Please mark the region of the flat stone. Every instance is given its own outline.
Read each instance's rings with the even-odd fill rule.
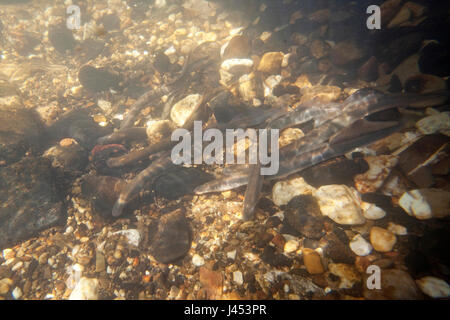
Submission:
[[[421,220],[436,218],[446,218],[450,213],[450,192],[434,188],[427,189],[418,189],[409,191],[404,193],[399,200],[399,204],[405,211],[409,215]]]
[[[272,199],[274,203],[278,206],[288,204],[291,199],[298,195],[307,194],[312,194],[315,192],[315,188],[306,183],[304,179],[300,177],[289,180],[277,182],[274,186],[272,190]]]
[[[429,276],[416,280],[417,284],[422,291],[424,293],[429,296],[433,298],[446,298],[450,297],[450,288],[449,284],[445,281],[441,279],[432,276]]]
[[[377,288],[370,289],[365,285],[363,285],[363,294],[366,299],[375,300],[416,300],[423,299],[423,296],[411,276],[406,271],[395,269],[381,269],[380,280],[380,289],[375,289]],[[366,282],[369,275],[365,274],[364,282]]]
[[[76,285],[69,297],[69,300],[98,300],[98,287],[99,281],[97,280],[99,279],[82,277]]]
[[[383,183],[390,173],[392,168],[398,163],[398,157],[394,155],[382,155],[378,156],[368,156],[363,159],[369,164],[369,170],[365,173],[356,175],[354,179],[356,188],[359,192],[364,193],[372,193],[379,189]]]
[[[200,104],[202,97],[200,94],[191,94],[176,103],[172,108],[170,114],[171,119],[176,125],[180,127],[184,125],[185,121],[189,118],[194,111],[196,107]]]
[[[361,275],[357,271],[354,266],[342,263],[330,263],[328,266],[329,271],[334,275],[338,276],[340,279],[339,288],[344,289],[349,289],[353,287],[355,283],[361,281]]]
[[[356,190],[343,185],[329,185],[320,187],[314,195],[318,201],[319,206],[321,211],[324,216],[327,216],[335,222],[339,224],[350,225],[356,225],[363,224],[365,220],[363,213],[360,207],[360,200],[358,197]]]
[[[36,235],[40,231],[56,225],[63,220],[65,212],[61,196],[55,180],[55,174],[48,159],[30,157],[22,160],[10,166],[0,169],[0,204],[0,222],[0,249]]]
[[[277,74],[280,70],[284,55],[282,52],[266,52],[261,59],[259,64],[257,70],[264,73],[273,74]]]
[[[372,250],[372,248],[371,244],[367,241],[360,235],[358,234],[352,239],[349,245],[351,250],[357,255],[360,256],[366,256],[370,254]]]
[[[155,236],[153,238],[150,245],[150,252],[155,258],[157,260],[162,263],[167,263],[175,261],[185,256],[189,250],[191,245],[190,240],[190,227],[188,222],[181,210],[176,210],[176,211],[166,214],[160,218]]]
[[[302,248],[303,256],[303,261],[308,273],[313,274],[320,274],[324,272],[325,272],[324,266],[323,266],[320,255],[315,251],[311,249],[305,248],[303,250]]]

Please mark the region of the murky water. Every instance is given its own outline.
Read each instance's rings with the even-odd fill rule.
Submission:
[[[450,296],[448,242],[450,204],[449,161],[450,116],[448,103],[449,45],[447,38],[449,5],[445,2],[413,1],[338,1],[198,0],[0,1],[0,250],[0,299],[396,299],[441,299]]]

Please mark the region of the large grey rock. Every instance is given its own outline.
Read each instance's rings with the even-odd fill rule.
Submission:
[[[62,197],[59,193],[59,189],[54,178],[55,176],[49,160],[42,158],[26,158],[14,164],[0,169],[0,249],[4,248],[17,242],[31,237],[35,235],[40,231],[53,226],[63,219],[65,211],[63,207]]]

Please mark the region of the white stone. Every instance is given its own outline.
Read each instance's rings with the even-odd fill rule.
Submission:
[[[111,102],[101,99],[100,99],[97,101],[97,105],[105,112],[109,112],[111,109]]]
[[[227,252],[227,258],[232,259],[230,260],[235,260],[236,256],[236,250],[232,250],[232,251]]]
[[[427,276],[415,281],[421,290],[423,292],[427,295],[433,298],[445,298],[450,297],[450,288],[449,284],[445,281],[441,279],[431,276]]]
[[[141,240],[141,236],[139,231],[136,229],[127,229],[125,230],[120,230],[113,233],[110,235],[115,235],[117,234],[124,235],[127,240],[127,242],[131,245],[138,247]]]
[[[14,250],[7,248],[8,249],[4,249],[2,255],[3,253],[3,258],[6,260],[10,259],[15,257],[15,253]]]
[[[204,265],[205,262],[203,257],[199,256],[198,254],[194,254],[193,258],[192,259],[192,264],[193,262],[194,266],[199,267],[203,265]]]
[[[444,218],[450,214],[450,192],[438,189],[431,188],[429,189],[417,189],[406,192],[399,198],[399,205],[411,216],[413,216],[420,220],[435,218]]]
[[[17,300],[21,298],[22,296],[22,290],[18,287],[16,287],[12,292],[12,294],[13,298]]]
[[[284,252],[286,253],[290,253],[294,252],[298,249],[300,244],[299,243],[297,240],[293,240],[291,239],[286,242],[284,246]]]
[[[407,228],[401,225],[396,224],[392,222],[389,222],[388,227],[387,229],[396,235],[407,235]]]
[[[191,94],[176,103],[172,108],[170,114],[171,119],[176,125],[180,127],[184,125],[185,121],[189,118],[196,107],[200,104],[202,97],[200,94]]]
[[[365,202],[361,202],[361,209],[363,210],[363,214],[366,219],[373,220],[377,220],[381,219],[385,217],[386,213],[385,211],[374,204],[369,203]]]
[[[272,199],[274,203],[278,206],[286,205],[291,199],[298,195],[307,194],[311,195],[315,192],[315,188],[306,183],[303,178],[300,177],[289,180],[277,182],[274,186],[272,192]]]
[[[98,279],[82,277],[76,285],[69,297],[69,300],[97,300],[98,298]]]
[[[234,271],[233,274],[233,281],[238,285],[242,285],[243,283],[243,276],[241,271]]]
[[[254,63],[252,59],[243,59],[234,58],[230,59],[224,60],[221,66],[222,69],[233,74],[237,74],[238,73],[242,74],[247,73],[252,69]]]
[[[360,256],[366,256],[371,253],[372,249],[373,249],[370,243],[363,238],[360,234],[358,234],[352,239],[349,245],[351,250],[357,255]]]
[[[450,129],[450,112],[444,112],[437,114],[428,116],[420,120],[416,123],[416,126],[419,131],[424,134],[431,134],[439,132],[446,134]]]
[[[339,224],[348,225],[357,225],[365,223],[365,219],[361,208],[360,207],[360,200],[355,189],[342,185],[327,185],[319,188],[314,195],[318,201],[321,211],[324,216],[327,216],[335,222]]]

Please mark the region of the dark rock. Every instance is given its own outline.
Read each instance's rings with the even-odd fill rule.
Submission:
[[[0,162],[7,164],[17,161],[30,149],[33,151],[38,151],[42,143],[41,139],[44,132],[44,128],[37,113],[33,110],[13,107],[4,107],[0,106]]]
[[[165,73],[170,71],[172,65],[168,56],[163,52],[159,51],[155,56],[153,64],[156,69],[157,70],[161,73]]]
[[[379,57],[378,57],[380,61],[388,63],[391,68],[394,68],[408,57],[413,54],[417,52],[420,48],[424,39],[424,33],[420,32],[411,32],[404,35],[398,36],[395,34],[391,35],[392,39],[387,45],[383,47]]]
[[[430,93],[436,91],[443,91],[447,89],[447,85],[445,80],[440,77],[431,75],[423,74],[418,74],[420,75],[415,75],[408,78],[405,82],[404,87],[406,92],[411,93],[422,93],[420,94]]]
[[[388,91],[392,93],[400,93],[402,90],[402,84],[400,78],[395,74],[393,74],[389,82],[389,84]]]
[[[261,259],[266,263],[274,267],[292,266],[293,261],[284,255],[276,252],[276,248],[271,246],[266,246],[261,256]]]
[[[97,143],[97,138],[111,134],[112,128],[108,126],[104,127],[98,125],[92,118],[89,113],[89,109],[75,109],[68,112],[63,115],[49,127],[49,136],[54,143],[65,138],[74,138],[81,146],[90,151]]]
[[[373,56],[367,60],[358,70],[358,74],[359,78],[365,81],[373,81],[377,79],[378,77],[378,63],[377,59]]]
[[[66,24],[61,24],[59,25],[53,25],[49,27],[48,36],[51,43],[56,50],[61,53],[66,53],[67,51],[72,52],[76,45],[76,41],[71,30],[67,28]]]
[[[80,58],[81,63],[85,63],[91,60],[96,58],[99,54],[105,53],[105,42],[101,40],[87,39],[81,43],[79,47],[77,47],[77,53]]]
[[[376,300],[380,299],[385,300],[387,299],[392,300],[414,300],[423,299],[423,296],[414,281],[408,273],[402,270],[396,269],[387,269],[385,270],[381,269],[381,289],[368,289],[367,286],[363,286],[363,294],[366,299]],[[368,275],[364,274],[365,279],[363,279],[363,283],[366,283]]]
[[[344,157],[340,157],[325,162],[302,171],[302,176],[307,183],[317,188],[323,185],[336,184],[343,184],[353,186],[354,184],[354,176],[366,172],[369,168],[367,163],[364,159],[358,158],[351,160]]]
[[[194,189],[198,186],[205,183],[213,178],[210,174],[208,174],[197,168],[176,167],[166,172],[162,175],[154,182],[153,187],[157,196],[161,196],[167,199],[177,199],[187,194],[192,194]]]
[[[346,236],[345,233],[337,228],[332,233],[328,233],[323,239],[327,245],[324,251],[326,256],[332,259],[336,263],[342,263],[353,264],[355,260],[355,255],[351,250],[348,245],[349,241]]]
[[[16,51],[19,55],[26,56],[33,52],[33,50],[37,45],[41,43],[40,39],[35,35],[30,33],[23,33],[19,35],[14,37],[13,38],[12,45]]]
[[[117,30],[120,29],[120,18],[114,13],[110,14],[106,14],[101,17],[99,22],[104,26],[107,31]]]
[[[55,174],[48,159],[40,158],[26,158],[21,161],[0,170],[0,201],[2,204],[0,207],[0,249],[1,249],[36,235],[40,231],[53,226],[62,221],[65,212],[59,188],[54,178]]]
[[[301,195],[293,198],[287,205],[285,209],[285,220],[288,224],[305,237],[313,239],[320,239],[324,234],[322,216],[317,202],[313,196],[309,195]]]
[[[87,65],[81,68],[78,74],[78,77],[81,84],[87,89],[94,92],[104,91],[112,88],[117,90],[119,88],[119,84],[121,80],[120,76],[104,68],[97,68]]]
[[[87,165],[88,161],[87,153],[85,149],[73,140],[66,139],[59,144],[50,148],[44,152],[44,157],[50,159],[54,168],[61,172],[61,174],[65,176],[74,177],[81,174],[81,172],[85,167]],[[65,141],[70,141],[66,143]]]
[[[100,176],[86,175],[81,178],[80,184],[82,197],[90,202],[92,210],[105,218],[111,218],[113,214],[111,214],[113,206],[117,199],[122,189],[126,184],[126,182],[119,178],[107,176]],[[126,208],[132,207],[131,202]],[[132,211],[126,209],[124,211]]]
[[[265,224],[267,228],[274,228],[281,224],[283,222],[276,216],[272,216],[268,218]]]
[[[360,47],[360,45],[352,41],[343,41],[336,44],[332,49],[330,53],[330,58],[332,62],[336,65],[341,66],[349,65],[350,63],[354,63],[361,60],[366,54],[363,48]]]
[[[232,38],[229,42],[225,50],[224,49],[223,58],[224,60],[232,58],[248,58],[250,57],[251,49],[251,44],[250,40],[247,36],[243,35],[237,35]]]
[[[443,135],[437,134],[433,134],[431,135],[427,135],[421,138],[405,150],[399,155],[399,161],[397,166],[402,172],[406,176],[420,188],[425,188],[430,187],[433,183],[433,178],[431,172],[431,167],[428,165],[422,166],[443,144],[448,143],[449,138]],[[418,170],[414,170],[415,168],[419,168]]]
[[[160,219],[156,233],[153,238],[150,245],[150,252],[156,260],[162,263],[166,263],[173,262],[180,259],[186,255],[190,248],[191,244],[191,232],[189,224],[183,212],[180,209],[163,216]]]
[[[432,42],[427,45],[421,50],[420,57],[418,62],[420,71],[426,74],[430,74],[442,77],[446,77],[450,75],[450,49],[447,42],[446,44]]]

